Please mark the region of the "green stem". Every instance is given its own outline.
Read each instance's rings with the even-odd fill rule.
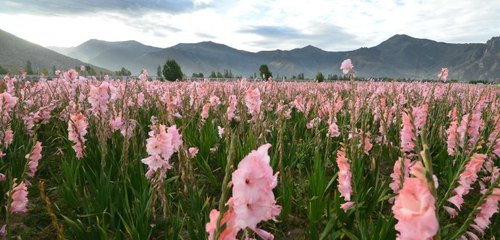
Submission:
[[[235,134],[231,134],[230,146],[229,151],[227,158],[227,164],[225,170],[225,174],[222,185],[222,192],[221,197],[219,201],[219,207],[218,207],[220,212],[216,225],[216,229],[214,233],[214,240],[218,239],[222,231],[221,226],[221,221],[225,212],[226,212],[226,203],[229,190],[229,186],[228,186],[233,167],[233,164],[235,156],[235,141],[236,137]]]

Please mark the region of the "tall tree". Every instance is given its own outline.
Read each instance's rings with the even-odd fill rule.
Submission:
[[[7,74],[7,70],[1,66],[0,67],[0,74]]]
[[[162,74],[162,70],[161,65],[158,65],[157,70],[157,77],[159,80],[163,80]]]
[[[319,71],[316,75],[316,80],[319,82],[323,82],[324,81],[324,77],[322,73],[320,72]]]
[[[30,60],[28,60],[26,64],[25,70],[28,75],[32,75],[33,73],[32,65]]]
[[[266,80],[267,81],[271,76],[272,78],[272,74],[269,69],[267,65],[266,64],[262,64],[259,68],[260,76],[262,76],[264,80]]]
[[[167,60],[163,67],[163,75],[165,79],[169,81],[182,80],[183,76],[183,74],[181,68],[175,60],[171,59]]]

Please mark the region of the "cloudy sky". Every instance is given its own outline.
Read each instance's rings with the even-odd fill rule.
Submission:
[[[396,34],[407,34],[414,37],[454,43],[477,42],[483,43],[493,36],[500,36],[500,0],[299,0],[152,0],[0,0],[0,28],[32,42],[45,46],[58,46],[63,47],[76,46],[92,38],[110,41],[136,40],[145,44],[160,47],[168,47],[181,42],[188,43],[204,41],[212,41],[225,44],[235,48],[252,51],[282,49],[286,50],[311,45],[330,51],[356,49],[360,47],[371,47]]]

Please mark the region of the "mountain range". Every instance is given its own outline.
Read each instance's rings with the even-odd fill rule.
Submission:
[[[26,41],[0,29],[0,66],[9,69],[13,72],[17,72],[26,66],[27,62],[30,61],[32,65],[32,69],[37,72],[43,70],[52,71],[53,68],[64,70],[77,67],[88,64],[77,59],[69,57],[52,50],[48,49],[36,44]],[[108,72],[110,71],[100,67],[90,65],[98,72]]]
[[[181,43],[171,47],[163,48],[148,46],[136,41],[109,42],[93,39],[87,41],[78,46],[69,48],[49,47],[51,50],[29,43],[30,47],[36,46],[40,53],[33,51],[29,52],[32,58],[38,58],[41,54],[47,62],[53,62],[57,59],[67,61],[66,65],[60,65],[71,67],[77,66],[75,59],[114,71],[124,67],[131,70],[134,75],[138,75],[142,68],[148,69],[150,75],[156,75],[157,67],[164,64],[167,59],[176,59],[185,74],[190,77],[192,73],[204,73],[206,77],[212,72],[222,72],[226,69],[237,75],[252,76],[257,73],[261,64],[267,64],[275,78],[288,77],[302,73],[307,77],[312,78],[320,71],[325,75],[332,74],[341,75],[340,64],[344,59],[351,58],[358,76],[365,77],[379,77],[425,79],[436,79],[442,67],[448,67],[450,72],[449,78],[463,81],[476,80],[497,80],[500,76],[500,37],[493,37],[485,43],[453,44],[424,39],[420,39],[405,35],[398,34],[373,47],[365,47],[350,51],[342,51],[338,52],[326,51],[310,45],[290,50],[280,50],[251,52],[240,50],[221,44],[209,41],[196,43]],[[27,45],[25,41],[17,40],[6,45],[4,38],[12,36],[0,30],[0,65],[12,65],[23,66],[28,56],[11,49],[19,49],[19,45]],[[33,65],[43,67],[41,63],[32,60]],[[73,59],[64,58],[63,54]],[[51,63],[43,66],[55,65]]]

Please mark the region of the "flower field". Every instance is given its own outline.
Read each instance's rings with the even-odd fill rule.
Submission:
[[[0,82],[0,237],[31,239],[400,239],[490,239],[500,236],[500,219],[497,214],[500,195],[500,88],[496,86],[452,83],[340,82],[317,83],[233,81],[229,82],[164,82],[147,80],[147,71],[137,79],[119,80],[78,76],[78,72],[71,70],[59,74],[59,78],[29,82],[6,76]]]

